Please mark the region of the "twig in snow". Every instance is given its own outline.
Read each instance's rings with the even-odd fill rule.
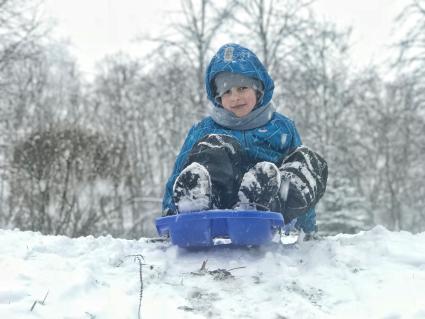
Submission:
[[[206,266],[208,259],[204,260],[201,267],[199,271],[202,272],[206,271]]]
[[[49,293],[49,289],[46,293],[45,298],[44,296],[43,301],[39,302],[43,305],[44,305],[46,300]]]
[[[242,267],[237,267],[229,269],[226,270],[229,271],[229,272],[234,270],[243,269],[247,267],[245,266],[240,266]]]
[[[33,311],[37,303],[38,304],[45,305],[45,302],[49,293],[49,290],[48,290],[45,295],[42,301],[38,300],[35,300],[30,309],[31,313]]]
[[[198,271],[194,272],[189,273],[193,275],[201,276],[205,275],[207,272],[206,264],[207,264],[208,259],[207,259],[203,261],[201,267]]]
[[[143,295],[143,287],[144,289],[143,283],[143,279],[142,268],[144,259],[143,255],[140,254],[136,255],[130,255],[127,257],[134,257],[135,262],[137,260],[139,264],[139,271],[140,289],[139,297],[138,314],[138,319],[141,319],[141,307]]]
[[[211,271],[207,270],[206,266],[208,259],[204,260],[201,267],[198,271],[189,273],[192,275],[200,276],[204,276],[206,274],[212,275],[216,280],[221,280],[229,278],[233,278],[233,276],[230,272],[234,270],[246,268],[245,266],[232,268],[230,269],[220,269],[213,270]]]
[[[36,300],[35,300],[31,308],[30,309],[31,313],[35,307],[35,305],[36,305],[38,301]]]

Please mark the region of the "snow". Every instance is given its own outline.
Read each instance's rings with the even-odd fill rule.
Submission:
[[[298,319],[309,318],[425,318],[425,233],[415,235],[405,232],[391,232],[379,226],[371,230],[354,235],[341,235],[285,246],[275,243],[259,248],[232,248],[224,246],[207,250],[189,251],[175,247],[167,242],[154,242],[148,239],[132,240],[115,239],[111,237],[89,237],[73,239],[61,236],[44,236],[39,233],[7,230],[0,230],[0,318],[138,318],[140,285],[138,260],[133,255],[143,255],[143,296],[141,306],[141,318],[294,318]]]
[[[204,145],[208,148],[219,148],[217,149],[225,148],[233,155],[237,154],[233,144],[225,141],[223,137],[233,138],[233,137],[229,135],[217,134],[208,134],[208,142],[206,141],[201,141],[197,144],[200,146],[200,145]],[[210,141],[214,141],[215,142],[210,142]]]
[[[256,200],[258,196],[252,195],[247,197],[247,193],[257,193],[262,187],[266,187],[266,185],[262,185],[262,180],[261,176],[267,176],[268,185],[267,186],[269,189],[276,186],[276,190],[280,189],[281,179],[280,172],[277,166],[273,163],[264,161],[265,162],[258,162],[255,166],[245,173],[241,182],[240,189],[238,193],[239,200],[238,207],[235,208],[244,210],[248,209],[256,209],[256,205],[251,205],[259,203],[253,203],[253,199]]]
[[[180,172],[180,177],[183,177],[181,182],[177,177],[173,187],[173,193],[179,193],[183,194],[176,203],[177,206],[180,213],[185,213],[195,211],[201,211],[210,208],[210,202],[211,182],[210,175],[204,166],[196,162],[193,162]],[[185,184],[192,185],[189,189]]]

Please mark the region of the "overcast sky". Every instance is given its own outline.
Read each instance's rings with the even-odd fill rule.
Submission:
[[[169,17],[164,13],[172,9],[178,9],[180,1],[172,0],[159,0],[153,1],[129,0],[46,0],[46,16],[53,18],[56,22],[55,34],[57,37],[69,39],[73,46],[73,53],[77,58],[83,71],[89,72],[93,69],[94,63],[106,55],[119,51],[124,51],[140,55],[144,48],[133,41],[136,35],[160,30]],[[354,62],[359,65],[364,65],[370,62],[379,62],[386,55],[385,46],[391,43],[391,39],[393,20],[403,7],[411,1],[408,0],[317,0],[313,7],[317,15],[342,27],[353,26],[352,43],[352,53]]]

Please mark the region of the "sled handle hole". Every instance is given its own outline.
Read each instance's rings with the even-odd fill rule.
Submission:
[[[225,236],[223,237],[215,237],[212,239],[213,243],[214,246],[219,245],[228,245],[232,244],[232,242],[230,238]]]

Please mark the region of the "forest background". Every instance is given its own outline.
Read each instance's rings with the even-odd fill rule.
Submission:
[[[223,41],[239,42],[255,51],[267,67],[276,83],[274,101],[279,111],[294,119],[305,144],[322,154],[329,163],[328,191],[317,207],[319,229],[322,234],[353,233],[380,224],[392,230],[425,231],[425,0],[412,0],[394,19],[393,56],[379,65],[355,66],[350,58],[350,29],[341,29],[316,17],[311,1],[281,0],[214,1],[206,0],[181,0],[176,22],[170,22],[160,36],[141,35],[138,40],[151,49],[140,59],[125,53],[112,54],[99,61],[90,79],[83,75],[66,42],[51,38],[52,27],[39,17],[43,2],[26,0],[2,0],[0,4],[0,227],[39,231],[45,234],[63,234],[71,237],[110,234],[117,237],[132,238],[155,235],[153,219],[161,215],[161,201],[165,182],[170,173],[177,153],[191,125],[207,114],[209,106],[205,96],[203,78],[206,65]]]

